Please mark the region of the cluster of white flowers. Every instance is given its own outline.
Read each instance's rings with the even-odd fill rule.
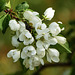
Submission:
[[[54,61],[55,62],[59,62],[59,51],[57,49],[49,47],[51,46],[49,45],[56,45],[57,43],[62,44],[64,44],[66,42],[66,38],[58,35],[63,29],[64,31],[64,28],[60,28],[60,27],[59,23],[62,23],[63,22],[58,22],[58,23],[54,22],[52,22],[49,26],[42,22],[42,20],[38,17],[39,13],[28,10],[25,10],[24,14],[23,15],[28,24],[27,24],[21,21],[17,21],[14,19],[10,20],[9,25],[10,29],[16,33],[12,38],[12,44],[15,48],[16,46],[16,49],[14,49],[8,52],[7,57],[10,57],[8,58],[12,57],[14,60],[15,63],[19,58],[23,59],[23,65],[25,65],[25,67],[31,69],[29,70],[34,70],[34,67],[41,65],[40,64],[44,65],[44,61],[43,59],[46,55],[47,59],[47,61],[50,62]],[[53,18],[55,10],[51,9],[53,8],[49,8],[44,12],[44,16],[46,20],[51,20]],[[23,45],[21,49],[19,49],[19,46],[22,44]],[[28,25],[28,27],[32,27],[28,29],[27,26]]]

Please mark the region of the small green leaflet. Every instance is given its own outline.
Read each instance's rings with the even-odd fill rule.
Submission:
[[[17,5],[16,10],[19,11],[23,11],[29,8],[29,6],[27,2],[26,1],[24,2],[20,3],[22,4]]]
[[[11,5],[10,0],[6,3],[6,5],[5,6],[9,8],[11,8]]]
[[[60,23],[58,23],[60,28],[62,29],[65,25]]]
[[[10,15],[6,14],[7,15],[0,16],[0,28],[2,31],[2,33],[5,33],[7,28],[8,28],[9,20],[11,19]]]
[[[65,52],[63,51],[70,53],[71,53],[71,52],[69,48],[68,42],[64,43],[66,44],[57,44],[53,46],[52,44],[50,47],[51,48],[55,48],[61,52]]]

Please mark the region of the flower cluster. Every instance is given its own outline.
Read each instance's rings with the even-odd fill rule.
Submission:
[[[15,48],[16,46],[16,49],[14,49],[8,52],[7,57],[10,57],[8,58],[12,57],[14,61],[14,62],[18,61],[19,58],[23,59],[23,65],[25,65],[25,67],[31,69],[29,70],[34,70],[34,67],[41,65],[40,64],[44,65],[44,61],[43,59],[46,55],[47,59],[47,61],[50,62],[54,61],[55,62],[59,62],[59,51],[57,49],[49,47],[52,45],[56,45],[57,43],[62,44],[64,44],[66,42],[66,38],[61,36],[59,36],[60,32],[64,30],[64,28],[61,28],[59,24],[62,24],[62,22],[57,22],[59,23],[53,22],[49,25],[47,25],[42,21],[43,20],[39,18],[39,14],[40,13],[29,10],[25,10],[24,14],[23,12],[23,16],[25,20],[26,21],[17,21],[14,19],[10,20],[9,25],[10,29],[16,33],[14,34],[16,35],[12,36],[12,44]],[[53,17],[55,12],[56,11],[51,8],[49,8],[44,12],[44,16],[43,14],[45,20],[49,20],[50,21]],[[20,45],[22,45],[22,48],[19,48]]]

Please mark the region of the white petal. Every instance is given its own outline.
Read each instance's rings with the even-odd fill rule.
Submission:
[[[16,51],[18,52],[15,52],[14,57],[13,55],[14,62],[18,61],[18,60],[20,57],[20,51]]]
[[[24,15],[25,19],[30,20],[32,19],[33,13],[31,11],[27,10],[24,12]]]
[[[48,52],[47,55],[47,61],[50,62],[51,62],[51,58]]]
[[[21,54],[21,58],[24,59],[27,57],[24,51],[22,51]]]
[[[33,51],[32,51],[31,55],[36,55],[36,50],[35,50]]]
[[[29,40],[29,44],[32,44],[34,42],[34,38],[33,37]]]
[[[46,27],[47,27],[45,23],[43,23],[41,27],[41,29],[46,29]]]
[[[20,25],[20,32],[24,32],[22,31],[26,29],[25,23],[21,22],[23,21],[18,21]]]
[[[31,20],[29,22],[33,24],[33,26],[34,28],[37,23],[42,23],[42,20],[37,16],[33,16]]]
[[[20,43],[17,41],[18,37],[16,35],[12,37],[12,45],[16,47],[18,47]]]
[[[55,56],[53,56],[52,58],[51,56],[51,60],[55,62],[59,62],[59,58]]]
[[[45,55],[45,49],[43,48],[37,48],[37,55],[41,58],[43,58]]]
[[[49,39],[50,45],[54,45],[58,43],[58,42],[56,38],[51,38]]]
[[[34,70],[34,66],[30,65],[29,69],[32,70]]]
[[[12,57],[13,55],[14,50],[12,50],[8,52],[7,55],[8,58]]]
[[[42,48],[43,46],[42,45],[42,41],[38,40],[36,43],[36,45],[38,48]]]
[[[44,36],[45,40],[49,40],[49,36],[50,37],[49,33],[46,33]]]
[[[31,51],[35,50],[36,49],[32,46],[28,46],[28,50]]]
[[[40,59],[41,64],[44,65],[44,63],[43,59]]]
[[[44,13],[44,16],[48,19],[46,20],[51,20],[53,18],[55,11],[56,10],[54,10],[50,7],[51,8],[47,8]]]
[[[57,40],[59,44],[65,44],[66,42],[66,38],[61,36],[55,36],[55,37]]]
[[[9,28],[10,26],[11,30],[16,31],[20,29],[20,25],[15,21],[17,20],[10,20],[9,23]]]
[[[48,51],[52,61],[57,62],[59,62],[59,54],[58,50],[52,48],[51,47]]]
[[[60,22],[59,20],[58,23],[62,24],[61,20]]]
[[[25,37],[25,36],[22,32],[19,36],[19,40],[22,41],[24,41]]]
[[[32,12],[35,16],[38,15],[40,14],[37,12]]]
[[[30,32],[26,30],[25,35],[27,38],[32,38],[32,36]]]
[[[7,55],[7,57],[10,57],[8,58],[12,57],[14,60],[15,63],[20,57],[20,51],[17,50],[19,49],[15,49],[10,51],[9,51]]]
[[[58,35],[61,31],[61,29],[57,23],[56,22],[52,22],[49,26],[50,33],[54,36]]]
[[[48,41],[44,41],[43,44],[44,48],[47,49],[48,49],[49,45],[50,47],[50,42]]]

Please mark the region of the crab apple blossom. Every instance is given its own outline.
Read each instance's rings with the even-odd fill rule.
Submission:
[[[10,50],[7,55],[8,58],[11,58],[12,57],[14,61],[14,62],[18,61],[18,60],[20,57],[20,51],[17,49],[13,49],[15,50]]]
[[[64,26],[63,28],[60,27],[60,23],[62,26],[62,22],[59,21],[58,23],[54,22],[50,23],[49,25],[42,20],[39,16],[39,13],[35,11],[32,11],[28,9],[26,9],[22,14],[23,17],[22,20],[18,20],[12,19],[9,21],[9,25],[10,29],[14,32],[14,35],[12,37],[12,41],[11,41],[13,46],[17,48],[17,49],[10,50],[7,55],[7,57],[10,57],[8,58],[12,57],[14,60],[14,62],[18,61],[19,58],[23,60],[22,62],[24,66],[28,69],[32,70],[36,69],[34,68],[38,66],[41,65],[39,64],[44,65],[45,61],[44,63],[44,57],[47,57],[47,61],[51,63],[52,62],[58,62],[60,61],[59,57],[60,53],[59,52],[55,47],[57,44],[61,44],[62,45],[66,43],[66,38],[59,35],[61,32],[62,31],[64,30]],[[47,9],[46,9],[44,13],[44,19],[47,20],[51,20],[53,18],[55,11],[55,9],[54,11],[51,7]],[[54,48],[51,48],[51,46],[54,46]],[[20,46],[21,44],[21,48]]]

